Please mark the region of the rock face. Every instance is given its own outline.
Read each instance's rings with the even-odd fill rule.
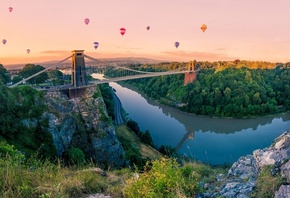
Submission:
[[[220,195],[226,197],[248,197],[255,187],[257,178],[260,170],[264,166],[271,165],[275,165],[273,171],[280,172],[283,177],[289,182],[290,180],[290,161],[288,161],[290,158],[290,132],[287,133],[285,132],[274,141],[273,145],[269,147],[262,150],[255,150],[252,155],[242,157],[236,162],[232,166],[228,172],[227,179],[220,192]],[[275,193],[275,197],[289,197],[290,189],[288,185],[284,185]]]
[[[215,191],[201,194],[197,197],[204,198],[216,197],[237,198],[245,198],[250,197],[250,193],[255,189],[256,185],[257,179],[261,170],[264,166],[273,165],[273,167],[271,170],[271,174],[274,175],[279,172],[285,180],[287,184],[290,184],[290,131],[284,133],[273,141],[275,142],[269,147],[261,150],[255,150],[252,155],[244,156],[239,158],[239,160],[235,162],[229,170],[227,176],[219,175],[216,177],[216,181],[224,183],[221,187],[211,187]],[[275,193],[275,198],[290,198],[290,185],[286,185],[282,185]]]
[[[124,151],[116,135],[115,130],[109,118],[99,89],[93,87],[87,88],[82,97],[70,99],[65,95],[60,92],[46,92],[46,103],[49,109],[49,111],[43,116],[49,120],[49,131],[52,135],[55,146],[59,157],[71,146],[81,149],[87,157],[91,158],[93,161],[113,167],[119,167],[125,164]]]

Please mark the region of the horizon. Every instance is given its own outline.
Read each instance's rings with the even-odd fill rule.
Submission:
[[[283,22],[290,20],[290,14],[288,10],[290,4],[289,0],[281,0],[277,2],[266,0],[261,3],[248,0],[241,2],[233,2],[229,0],[222,0],[215,2],[208,0],[187,0],[160,2],[149,0],[145,2],[138,2],[131,0],[116,1],[118,0],[101,1],[86,0],[79,4],[73,4],[69,2],[36,2],[32,0],[23,1],[17,0],[11,2],[7,0],[1,3],[0,12],[0,23],[1,27],[0,40],[7,39],[5,44],[0,43],[0,64],[9,65],[42,62],[54,60],[60,60],[71,55],[71,49],[84,49],[85,53],[98,59],[117,57],[123,58],[130,57],[141,57],[151,59],[168,61],[187,62],[195,59],[199,61],[231,61],[236,59],[252,61],[280,62],[285,63],[290,61],[290,38],[290,25]],[[207,28],[204,33],[201,29],[202,24],[206,24]],[[120,28],[126,28],[125,35],[120,34]],[[84,18],[89,18],[90,22],[86,26]],[[95,50],[93,42],[98,42],[99,46]],[[174,42],[180,42],[178,48],[174,46]],[[8,10],[10,6],[14,8],[12,12]],[[30,54],[26,53],[26,49],[30,49]]]

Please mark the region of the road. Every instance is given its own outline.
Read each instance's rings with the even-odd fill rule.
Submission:
[[[114,120],[116,125],[120,125],[125,123],[126,122],[122,115],[121,108],[122,110],[122,106],[121,102],[113,90],[112,89],[112,94],[114,102],[114,106],[115,120]]]

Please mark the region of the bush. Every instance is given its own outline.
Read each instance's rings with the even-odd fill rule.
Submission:
[[[20,152],[12,145],[7,144],[4,140],[0,140],[0,156],[1,158],[5,158],[9,156],[9,157],[12,161],[12,164],[18,164],[24,161],[25,159],[25,155]]]
[[[65,161],[67,161],[69,164],[74,165],[81,165],[85,164],[85,156],[82,150],[81,150],[78,148],[72,147],[68,149],[67,152],[64,153],[64,157]]]
[[[200,178],[197,172],[193,172],[187,175],[183,174],[182,167],[181,169],[175,159],[170,159],[162,158],[161,160],[157,160],[153,161],[151,166],[149,163],[146,164],[144,173],[140,175],[139,179],[132,178],[127,181],[127,185],[124,190],[125,197],[144,198],[158,197],[160,198],[164,197],[168,198],[187,197],[193,197],[200,191],[198,182]],[[188,177],[183,177],[186,175]]]
[[[140,151],[137,147],[133,145],[131,141],[126,139],[123,137],[119,137],[119,139],[125,151],[126,159],[127,160],[128,160],[130,165],[135,165],[140,169],[142,169],[144,166],[146,162],[146,160],[142,158]]]

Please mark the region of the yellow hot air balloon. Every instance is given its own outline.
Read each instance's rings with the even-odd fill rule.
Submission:
[[[203,32],[205,32],[206,28],[207,30],[207,26],[208,25],[204,24],[200,27]]]

